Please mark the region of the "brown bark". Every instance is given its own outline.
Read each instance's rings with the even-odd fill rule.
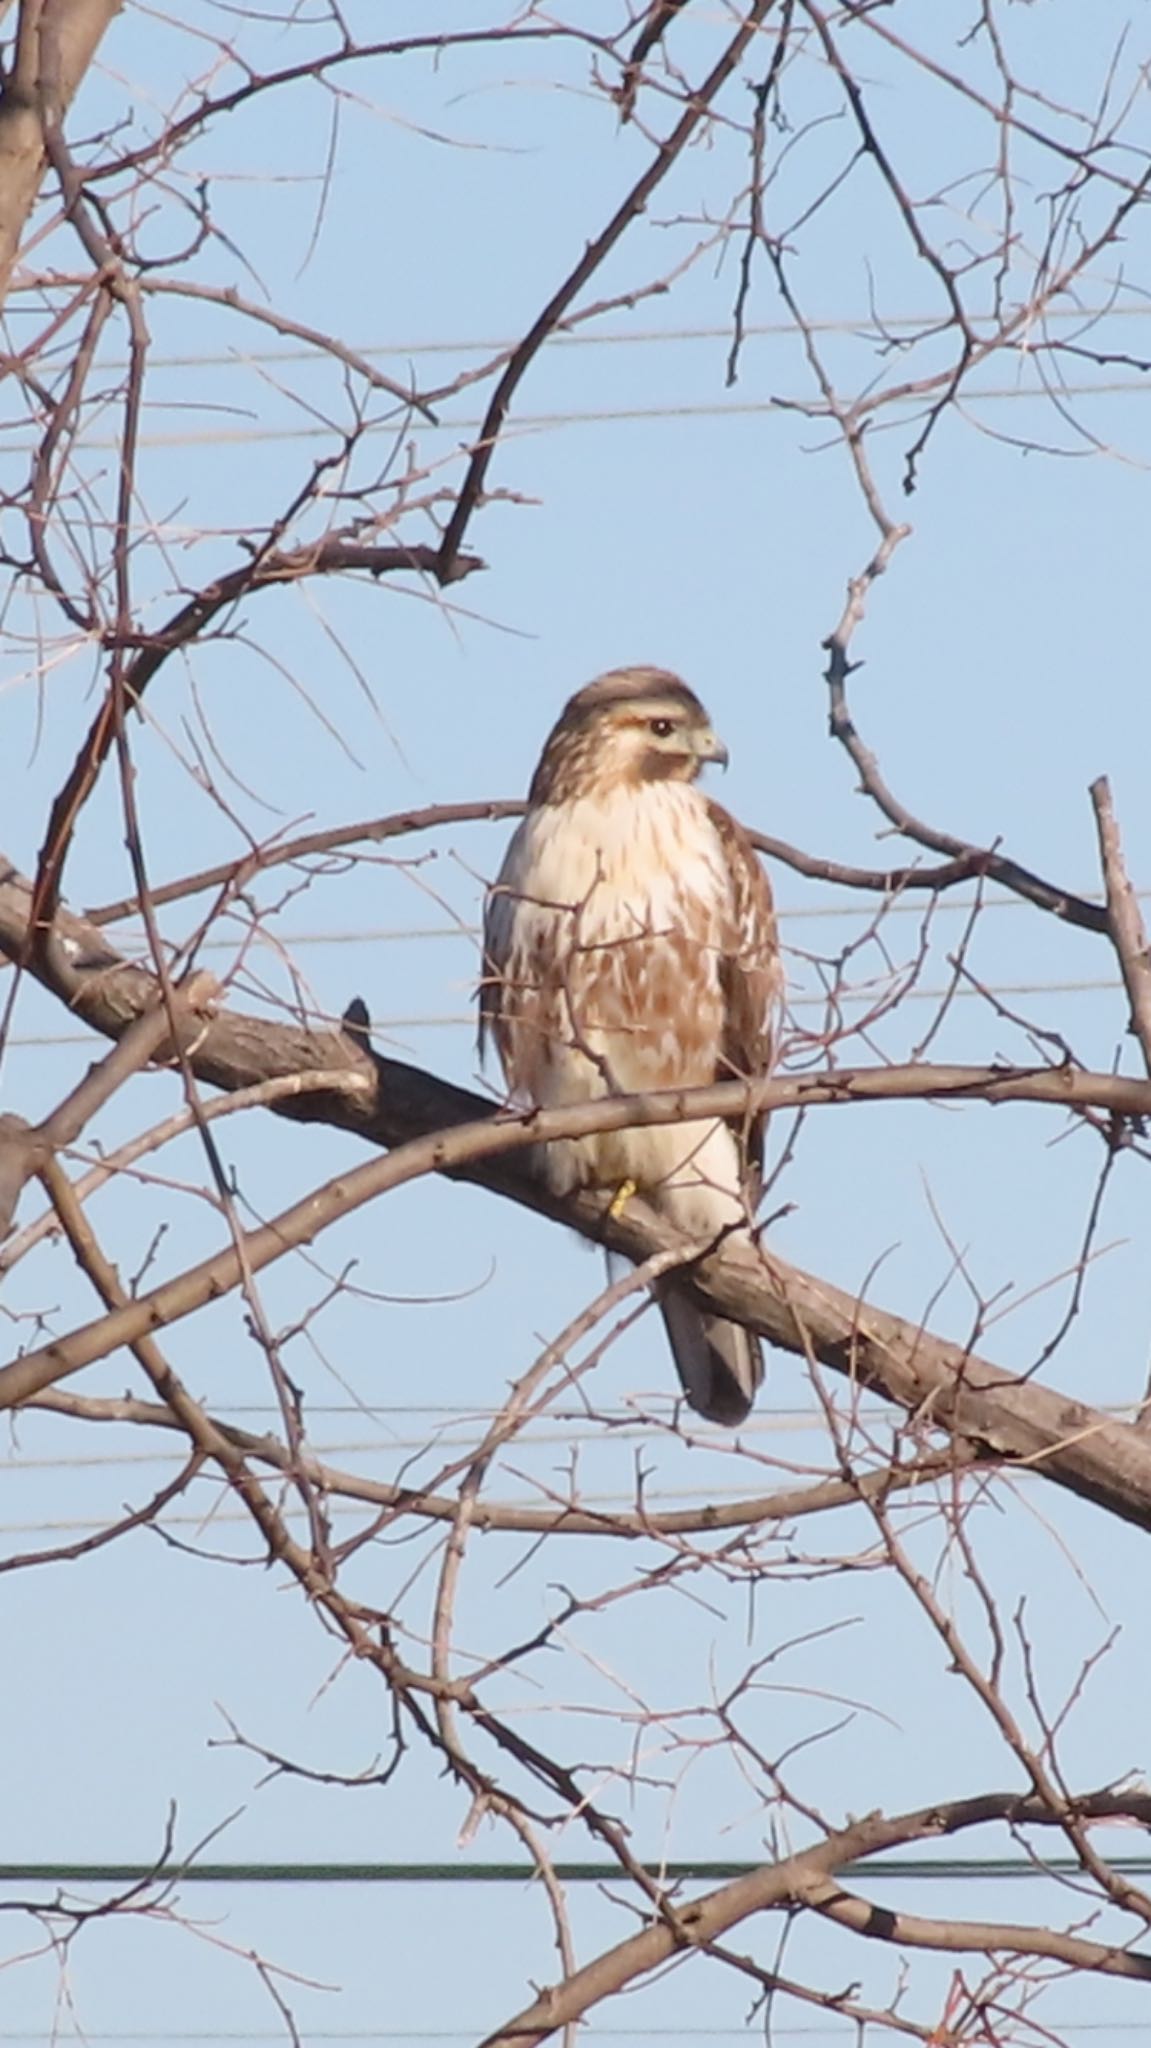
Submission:
[[[21,0],[12,64],[0,100],[0,305],[6,297],[20,242],[47,167],[46,129],[62,121],[122,0]]]
[[[536,2048],[559,2030],[690,1948],[704,1949],[751,1916],[800,1904],[822,1909],[828,1897],[846,1896],[829,1880],[849,1862],[915,1842],[947,1839],[971,1827],[1005,1819],[1013,1825],[1057,1825],[1060,1817],[1033,1799],[991,1794],[894,1817],[873,1814],[828,1834],[823,1841],[745,1875],[667,1913],[600,1955],[557,1986],[545,1988],[530,2005],[484,2039],[479,2048]],[[1147,1981],[1151,1976],[1151,1956],[1044,1930],[1030,1945],[1029,1953],[1053,1952],[1074,1969],[1088,1969]],[[961,1937],[953,1946],[1012,1952],[1024,1930],[1000,1925],[960,1926]],[[871,1907],[867,1933],[890,1924],[892,1941],[900,1939],[900,1926],[922,1931],[927,1924]],[[1105,1793],[1086,1797],[1078,1807],[1084,1815],[1116,1809],[1122,1796]],[[938,1946],[947,1947],[945,1923],[933,1923],[941,1936]]]

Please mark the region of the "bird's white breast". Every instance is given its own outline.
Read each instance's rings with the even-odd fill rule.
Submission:
[[[682,922],[685,896],[709,919],[726,914],[731,886],[719,839],[703,799],[693,786],[666,781],[540,808],[529,815],[512,839],[497,887],[521,903],[593,920],[600,942],[655,931],[676,930]]]
[[[719,959],[732,937],[732,883],[723,848],[705,800],[689,785],[668,781],[537,808],[525,819],[512,841],[488,907],[488,954],[501,964],[500,1047],[513,1097],[546,1106],[588,1100],[604,1094],[707,1082],[718,1072],[724,1008]],[[639,1128],[548,1145],[546,1167],[554,1186],[635,1184],[654,1191],[688,1230],[726,1227],[742,1213],[736,1141],[722,1124],[689,1124]]]

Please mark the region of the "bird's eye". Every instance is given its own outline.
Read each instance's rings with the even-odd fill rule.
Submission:
[[[649,723],[649,728],[654,737],[661,740],[669,738],[675,729],[674,721],[670,718],[662,717],[653,719]]]

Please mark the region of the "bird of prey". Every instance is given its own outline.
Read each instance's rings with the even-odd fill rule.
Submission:
[[[531,785],[527,813],[513,836],[486,904],[479,1037],[494,1036],[512,1102],[526,1106],[570,1105],[613,1094],[682,1087],[764,1075],[770,1067],[782,976],[770,884],[744,829],[697,786],[705,763],[726,765],[727,754],[697,696],[674,674],[651,666],[609,671],[572,696],[548,737]],[[741,1114],[728,1121],[685,1122],[548,1142],[543,1169],[556,1193],[589,1186],[626,1196],[633,1189],[679,1230],[710,1241],[733,1231],[745,1234],[759,1194],[765,1119]],[[764,1372],[758,1339],[739,1325],[702,1311],[672,1274],[657,1285],[658,1298],[687,1400],[703,1416],[731,1426],[746,1417]]]

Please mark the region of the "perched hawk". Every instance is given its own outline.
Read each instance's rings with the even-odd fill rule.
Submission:
[[[548,738],[531,786],[527,813],[512,839],[486,905],[480,1039],[493,1033],[513,1101],[547,1107],[628,1093],[763,1075],[770,1066],[781,971],[770,884],[743,829],[695,786],[703,764],[728,760],[699,700],[677,677],[661,669],[641,667],[608,672],[572,697]],[[765,1119],[739,1118],[639,1128],[547,1144],[544,1164],[553,1189],[635,1187],[667,1219],[694,1237],[745,1228],[758,1198]],[[758,1339],[738,1325],[704,1313],[671,1277],[657,1290],[676,1363],[690,1405],[713,1420],[734,1426],[747,1414],[764,1371]]]

